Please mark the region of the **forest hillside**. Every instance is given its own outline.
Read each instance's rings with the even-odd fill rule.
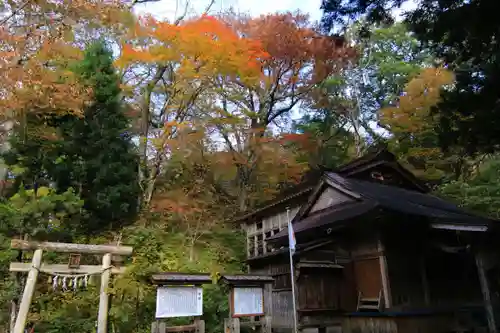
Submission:
[[[245,239],[239,227],[231,221],[299,181],[306,171],[323,167],[334,168],[380,146],[387,147],[413,173],[431,186],[435,193],[482,214],[500,217],[500,171],[498,118],[497,57],[488,56],[498,51],[495,41],[499,23],[483,24],[464,37],[465,26],[474,25],[487,0],[462,20],[462,9],[479,1],[452,1],[451,9],[426,6],[427,0],[416,1],[418,7],[402,21],[390,20],[390,6],[381,1],[351,1],[351,7],[343,8],[338,1],[323,0],[323,21],[318,25],[302,13],[283,12],[254,17],[223,8],[208,0],[203,15],[193,15],[179,8],[178,16],[170,21],[135,14],[134,7],[149,0],[117,1],[112,0],[36,1],[11,0],[0,4],[0,114],[1,118],[0,211],[0,330],[9,330],[11,311],[19,302],[24,278],[8,271],[10,261],[29,260],[31,253],[10,250],[11,238],[97,244],[126,244],[134,247],[134,254],[124,262],[128,273],[113,280],[109,326],[112,333],[149,332],[155,309],[155,291],[149,280],[152,273],[162,271],[207,272],[213,274],[245,272]],[[76,293],[53,290],[42,273],[28,318],[36,332],[94,332],[99,297],[95,285]],[[227,297],[213,284],[204,293],[204,317],[208,332],[222,332],[222,318],[228,314]],[[67,262],[67,255],[46,256],[46,262]],[[98,264],[98,257],[83,257],[86,264]],[[457,28],[456,21],[468,23]]]

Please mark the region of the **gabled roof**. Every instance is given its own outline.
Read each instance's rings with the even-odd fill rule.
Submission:
[[[432,195],[381,184],[354,179],[348,179],[330,171],[326,175],[330,181],[331,180],[345,189],[360,194],[363,198],[377,202],[382,207],[393,210],[410,214],[450,220],[455,222],[474,223],[490,223],[492,220],[466,211],[447,201]]]
[[[336,205],[314,213],[300,217],[293,221],[294,230],[296,234],[305,231],[328,225],[343,227],[351,219],[365,214],[378,208],[410,215],[421,216],[444,223],[467,225],[487,226],[491,223],[497,221],[488,218],[482,217],[466,211],[449,202],[432,195],[381,184],[350,178],[346,178],[334,172],[325,172],[323,183],[349,195],[355,194],[359,195],[351,201]],[[268,240],[275,240],[286,237],[288,233],[286,228]],[[310,207],[315,202],[309,202]]]
[[[345,177],[351,177],[361,172],[382,164],[386,165],[393,169],[408,181],[418,190],[422,192],[429,192],[429,188],[420,180],[398,162],[396,156],[390,152],[385,147],[383,148],[366,154],[361,157],[351,161],[333,171]]]
[[[248,219],[259,214],[265,214],[265,212],[282,204],[287,204],[291,202],[295,199],[300,200],[300,198],[307,198],[318,182],[320,181],[323,174],[327,169],[320,169],[322,170],[312,169],[306,172],[303,176],[300,183],[293,186],[282,191],[273,199],[269,200],[258,206],[253,210],[246,213],[234,220],[233,222],[243,222]]]
[[[358,173],[382,164],[388,165],[404,177],[411,183],[415,185],[415,188],[423,192],[427,192],[428,188],[409,171],[399,164],[394,154],[390,153],[385,147],[371,152],[370,152],[336,169],[335,172],[346,177],[355,177]],[[312,169],[305,174],[300,183],[283,191],[274,198],[260,205],[252,211],[247,212],[233,222],[243,222],[257,215],[265,215],[267,211],[281,205],[287,205],[288,203],[308,197],[313,191],[324,173],[335,170],[322,167],[320,170]]]
[[[343,226],[342,222],[347,221],[351,219],[365,214],[377,208],[377,204],[370,201],[352,201],[333,206],[313,214],[305,218],[294,223],[293,227],[295,234],[308,230],[327,225]],[[267,240],[280,238],[288,235],[288,230],[285,228],[272,237],[267,238]]]

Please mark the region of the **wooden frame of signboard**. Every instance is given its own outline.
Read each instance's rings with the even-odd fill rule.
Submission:
[[[254,328],[259,327],[261,333],[271,333],[272,306],[272,285],[273,279],[271,276],[259,275],[222,275],[220,282],[230,287],[229,299],[230,309],[229,318],[225,319],[224,325],[225,327],[225,333],[240,333],[240,327],[250,327]],[[235,304],[235,291],[240,288],[257,288],[261,290],[262,294],[262,311],[257,313],[236,313]],[[250,319],[244,322],[243,319]]]
[[[265,296],[264,286],[243,286],[239,285],[241,286],[234,286],[230,291],[230,297],[229,301],[230,307],[230,313],[232,318],[250,317],[263,316],[265,315],[265,301],[264,294]],[[256,288],[260,289],[262,300],[262,312],[243,314],[237,314],[236,315],[234,306],[235,290],[239,288]]]
[[[204,284],[211,284],[212,280],[209,274],[190,274],[175,272],[167,272],[163,273],[152,275],[152,282],[158,287],[200,287]],[[169,333],[173,332],[182,333],[205,333],[205,322],[201,318],[201,316],[194,316],[193,324],[176,326],[167,326],[165,322],[160,320],[164,318],[154,318],[156,319],[151,326],[151,333]]]

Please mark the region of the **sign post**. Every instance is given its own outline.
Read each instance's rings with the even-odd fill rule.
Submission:
[[[260,333],[271,333],[272,305],[272,286],[273,278],[269,276],[257,275],[223,275],[221,279],[230,289],[229,301],[230,305],[230,317],[225,320],[225,333],[240,333],[240,327],[260,327]]]
[[[187,332],[204,333],[205,329],[205,324],[201,317],[203,314],[203,294],[202,285],[212,283],[211,277],[207,274],[160,273],[153,276],[153,281],[157,286],[156,313],[156,321],[152,323],[151,333],[182,332]],[[175,317],[194,317],[194,324],[172,327],[167,327],[165,322],[160,319],[173,318]]]

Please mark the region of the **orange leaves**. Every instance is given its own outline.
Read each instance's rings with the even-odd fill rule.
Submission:
[[[309,133],[287,133],[282,135],[280,141],[282,145],[296,147],[302,152],[311,152],[316,149],[317,149],[317,145],[316,138],[312,137]]]
[[[205,15],[199,18],[187,21],[181,25],[177,25],[166,22],[160,22],[150,17],[146,17],[139,20],[132,33],[135,38],[147,38],[151,40],[148,44],[142,47],[133,47],[127,43],[123,45],[122,54],[118,62],[120,66],[124,67],[130,64],[139,62],[164,64],[173,62],[179,65],[176,72],[186,78],[192,78],[204,80],[212,79],[214,75],[230,75],[242,77],[256,77],[260,68],[260,59],[266,56],[257,42],[239,37],[230,27],[213,17]]]
[[[269,55],[264,59],[264,68],[268,67],[271,83],[283,78],[283,83],[300,84],[308,84],[320,82],[339,68],[339,64],[348,57],[352,55],[352,50],[343,47],[342,40],[321,35],[312,28],[307,15],[287,13],[262,16],[258,18],[241,20],[234,23],[237,28],[249,38],[259,41]],[[314,69],[305,73],[305,67],[310,67]]]
[[[15,112],[20,112],[26,109],[30,112],[49,113],[58,112],[79,114],[84,103],[90,97],[91,91],[80,85],[74,74],[66,68],[71,61],[80,59],[81,53],[78,49],[59,43],[50,43],[46,42],[41,45],[39,51],[21,64],[13,63],[13,59],[3,58],[4,62],[0,65],[0,70],[3,79],[0,87],[3,97],[0,101],[0,114],[4,116],[15,116]]]
[[[81,51],[73,43],[73,31],[93,26],[101,26],[105,24],[121,24],[127,14],[119,0],[85,0],[57,1],[51,0],[29,1],[12,0],[4,3],[0,11],[4,13],[0,29],[0,92],[0,117],[14,117],[17,112],[60,113],[70,112],[78,114],[91,92],[81,86],[68,67],[71,62],[81,60]]]

